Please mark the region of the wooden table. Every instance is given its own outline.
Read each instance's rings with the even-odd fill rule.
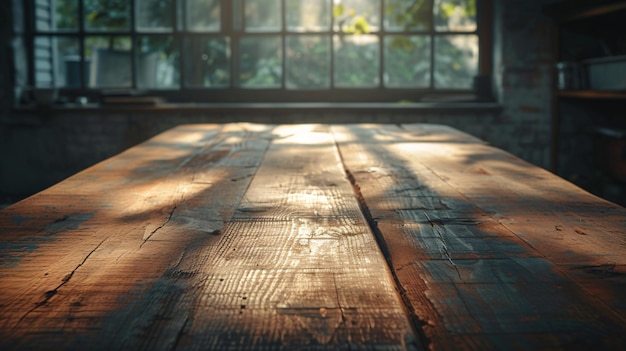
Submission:
[[[456,130],[442,125],[181,125],[67,179],[0,212],[0,350],[68,349],[73,350],[275,350],[423,350],[489,349],[512,350],[626,349],[626,209],[597,198],[550,173]]]

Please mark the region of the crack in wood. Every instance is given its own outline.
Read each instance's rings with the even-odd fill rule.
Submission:
[[[57,219],[45,227],[43,230],[45,230],[48,236],[54,236],[69,230],[73,230],[78,229],[79,225],[85,221],[93,217],[95,213],[80,213],[78,212],[69,214]]]
[[[445,257],[456,271],[457,275],[461,281],[464,281],[460,272],[456,264],[455,264],[446,244],[446,241],[440,228],[442,226],[438,220],[432,220],[428,214],[425,210],[423,213],[426,218],[428,223],[432,226],[435,233],[437,233],[438,238],[441,240]]]
[[[395,288],[398,292],[404,307],[408,312],[414,335],[419,339],[420,343],[414,341],[411,345],[414,349],[416,344],[418,349],[428,350],[431,342],[424,330],[424,326],[428,326],[428,321],[420,319],[407,294],[407,292],[402,285],[393,264],[390,251],[387,245],[383,235],[379,228],[376,220],[373,216],[357,182],[355,177],[347,167],[346,163],[338,143],[335,139],[335,149],[339,156],[343,168],[347,178],[351,185],[360,210],[373,234],[377,244],[381,251],[393,278]]]
[[[341,303],[338,289],[335,275],[333,275],[333,282],[335,289],[337,306],[338,306],[341,316],[341,324],[339,325],[345,325],[346,321],[346,317],[344,312],[344,308]]]
[[[140,248],[142,248],[145,243],[158,231],[161,229],[170,222],[176,209],[177,209],[177,205],[175,205],[170,212],[167,219],[166,218],[165,222],[153,230],[151,232],[148,236],[144,238],[143,242],[141,243]]]
[[[69,215],[66,215],[54,221],[53,224],[55,224],[63,222],[68,220],[69,219]]]
[[[180,342],[187,329],[188,324],[190,320],[190,316],[187,316],[184,321],[176,336],[171,348],[169,348],[173,351],[177,349]]]
[[[51,298],[57,294],[60,288],[61,288],[69,282],[78,269],[86,263],[86,262],[95,251],[102,246],[102,244],[108,239],[105,238],[92,250],[88,253],[80,263],[68,274],[64,277],[59,285],[55,288],[44,293],[44,299],[41,301],[36,303],[34,307],[27,311],[14,325],[13,329],[17,328],[27,316],[39,308],[47,304]]]
[[[608,263],[606,264],[575,266],[574,269],[583,271],[594,275],[610,277],[615,276],[621,276],[626,275],[626,271],[621,271],[617,265],[613,263]]]
[[[107,239],[106,238],[100,242],[94,249],[90,251],[80,263],[68,274],[63,278],[61,283],[54,289],[45,293],[46,299],[38,303],[36,307],[39,307],[45,305],[51,297],[55,295],[61,287],[68,283],[79,268],[84,265],[89,258]]]
[[[248,178],[249,178],[253,177],[253,174],[249,174],[245,175],[238,177],[229,179],[234,182],[244,180]]]
[[[430,219],[430,218],[426,221],[416,221],[416,223],[426,224],[430,224],[432,226],[439,225],[437,226],[450,225],[460,225],[465,226],[476,225],[481,224],[481,222],[471,218],[448,218]]]

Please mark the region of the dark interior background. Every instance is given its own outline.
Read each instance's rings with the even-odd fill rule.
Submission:
[[[545,12],[545,5],[559,1],[537,0],[493,0],[493,61],[492,76],[494,103],[476,103],[472,105],[420,104],[397,106],[392,104],[354,105],[313,104],[302,106],[285,104],[267,105],[191,106],[164,109],[146,108],[116,108],[44,109],[15,108],[16,84],[26,78],[14,74],[13,65],[24,65],[26,54],[22,43],[14,38],[14,29],[21,25],[20,1],[0,1],[0,151],[0,203],[9,203],[42,190],[85,168],[120,152],[178,124],[189,123],[219,123],[239,121],[266,123],[401,123],[428,122],[446,124],[470,133],[531,163],[548,169],[612,201],[624,202],[623,183],[605,172],[598,164],[598,160],[608,156],[604,151],[596,152],[597,138],[592,130],[599,120],[607,118],[620,127],[624,100],[615,99],[611,101],[564,99],[555,96],[555,63],[561,59],[558,40],[559,23]],[[552,131],[555,114],[559,116],[558,145],[554,145]]]

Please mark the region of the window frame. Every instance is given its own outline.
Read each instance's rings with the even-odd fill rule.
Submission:
[[[295,33],[286,30],[286,7],[283,0],[281,8],[282,27],[280,31],[270,33],[281,37],[282,48],[282,85],[277,88],[251,88],[238,86],[237,80],[238,42],[243,37],[270,34],[263,32],[248,32],[234,27],[233,1],[221,0],[221,32],[198,32],[185,29],[178,22],[179,16],[173,14],[173,30],[169,32],[140,32],[135,25],[136,18],[135,1],[129,1],[130,5],[129,31],[92,32],[85,30],[83,18],[83,0],[78,0],[79,22],[77,32],[48,31],[37,31],[35,18],[36,0],[28,0],[24,3],[27,20],[26,40],[29,49],[28,62],[29,84],[34,87],[36,70],[35,63],[35,38],[40,37],[77,38],[81,68],[85,63],[85,37],[97,35],[130,37],[132,45],[131,50],[131,61],[132,83],[131,88],[93,88],[88,86],[87,77],[83,74],[81,87],[59,87],[60,94],[68,101],[74,101],[79,98],[86,97],[95,102],[102,94],[111,91],[138,91],[141,95],[158,96],[172,103],[239,102],[378,102],[419,101],[429,97],[442,98],[472,94],[474,89],[446,89],[434,87],[435,57],[434,52],[435,38],[439,36],[459,34],[467,35],[476,34],[478,41],[478,53],[477,76],[490,77],[492,73],[492,0],[477,0],[476,21],[476,32],[436,32],[434,22],[427,31],[385,31],[384,26],[384,17],[380,18],[380,29],[370,35],[377,35],[379,48],[378,87],[339,87],[333,85],[334,67],[334,37],[338,35],[332,22],[328,31]],[[330,37],[331,46],[330,73],[331,87],[327,89],[288,89],[285,83],[285,42],[287,37],[293,35],[321,35]],[[409,35],[429,35],[431,48],[430,87],[423,88],[387,87],[384,82],[384,37],[391,35]],[[231,82],[229,87],[191,87],[186,85],[183,69],[184,62],[182,50],[184,38],[205,37],[223,37],[228,36],[231,42]],[[178,89],[137,89],[137,53],[136,45],[140,36],[158,36],[160,35],[172,36],[181,56],[179,60],[180,80]],[[380,0],[380,15],[384,14],[385,0]],[[183,0],[174,0],[175,7]],[[184,16],[185,6],[181,6],[183,12],[180,17]]]

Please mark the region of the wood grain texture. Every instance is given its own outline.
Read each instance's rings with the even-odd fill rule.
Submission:
[[[313,349],[346,349],[357,348],[397,350],[414,348],[415,336],[384,259],[361,212],[339,160],[336,145],[327,126],[293,126],[227,125],[223,126],[182,126],[79,174],[58,185],[2,212],[3,255],[10,257],[0,271],[2,282],[2,349],[146,349],[150,350]]]
[[[623,208],[599,199],[545,171],[524,162],[513,156],[456,132],[445,138],[433,137],[430,125],[407,125],[403,126],[334,126],[334,130],[345,166],[350,171],[387,250],[394,271],[430,349],[446,350],[465,349],[622,349],[626,342],[625,302],[623,269],[626,258],[626,213]]]
[[[451,127],[428,124],[384,125],[266,125],[240,123],[219,125],[182,125],[87,169],[54,186],[0,211],[0,350],[244,350],[253,349],[270,350],[505,350],[626,349],[626,210],[594,196],[549,173]]]

